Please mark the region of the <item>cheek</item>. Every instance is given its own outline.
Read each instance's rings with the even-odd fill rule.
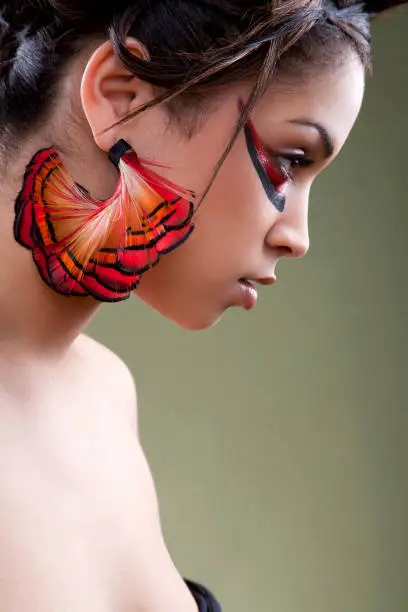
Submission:
[[[211,212],[214,218],[218,216],[220,222],[231,237],[235,236],[243,248],[247,245],[257,250],[262,247],[263,241],[270,225],[277,216],[276,211],[268,200],[259,178],[251,162],[245,145],[241,138],[227,159],[218,176],[211,194],[213,206]]]
[[[231,135],[233,124],[224,126],[220,129],[219,122],[209,120],[202,130],[189,139],[178,131],[176,127],[167,129],[160,138],[158,135],[155,139],[150,139],[144,148],[142,141],[138,151],[139,155],[144,156],[161,165],[159,171],[161,175],[184,188],[190,189],[199,195],[204,192],[212,176],[217,163],[223,153]]]
[[[186,260],[188,267],[215,280],[228,276],[239,275],[253,268],[257,270],[263,263],[261,259],[265,238],[271,226],[280,215],[268,200],[258,177],[249,159],[245,144],[238,142],[222,167],[210,191],[200,207],[196,217],[196,230],[179,252],[181,265]]]
[[[220,171],[208,195],[198,210],[195,220],[195,230],[185,244],[172,253],[163,257],[157,268],[150,273],[158,284],[166,285],[166,293],[170,290],[168,279],[173,279],[173,291],[179,290],[186,294],[219,289],[223,284],[252,270],[256,271],[263,265],[262,258],[265,237],[277,213],[268,201],[258,180],[255,172],[247,172],[246,164],[242,164],[242,156],[237,153],[230,156]]]
[[[200,207],[195,220],[195,230],[188,240],[174,252],[163,256],[158,265],[143,276],[137,295],[165,316],[186,327],[199,327],[209,325],[221,315],[236,281],[242,276],[256,273],[264,264],[263,253],[265,237],[276,215],[264,192],[250,161],[244,145],[237,143],[221,169],[208,195]]]
[[[208,195],[200,207],[196,217],[196,229],[180,252],[180,264],[194,272],[209,283],[225,282],[225,279],[239,277],[253,267],[258,270],[265,238],[271,218],[272,208],[269,203],[265,204],[266,198],[257,181],[248,180],[245,166],[239,156],[231,155],[220,171]]]

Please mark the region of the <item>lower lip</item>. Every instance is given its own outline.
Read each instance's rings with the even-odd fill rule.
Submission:
[[[238,284],[241,290],[241,298],[242,296],[241,304],[245,310],[250,310],[254,308],[257,302],[258,297],[258,293],[254,286],[250,282],[246,281],[240,280]]]

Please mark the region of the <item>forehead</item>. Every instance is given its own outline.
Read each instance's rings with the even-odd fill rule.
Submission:
[[[292,82],[272,84],[253,111],[253,117],[256,122],[257,128],[263,129],[268,133],[282,130],[284,125],[291,120],[302,119],[322,124],[332,137],[337,151],[342,147],[350,132],[358,116],[363,101],[365,80],[363,66],[357,57],[351,57],[342,65],[330,71],[317,72],[298,85]]]

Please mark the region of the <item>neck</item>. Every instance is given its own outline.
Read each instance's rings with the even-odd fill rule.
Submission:
[[[35,355],[36,359],[56,359],[65,355],[77,337],[89,322],[101,305],[91,297],[69,297],[60,295],[48,287],[42,279],[33,261],[31,251],[18,244],[14,238],[13,231],[15,199],[21,187],[26,165],[36,151],[44,146],[43,141],[40,146],[33,145],[28,152],[20,157],[22,161],[7,170],[7,180],[3,181],[0,202],[0,358],[8,359],[12,353],[22,356]]]

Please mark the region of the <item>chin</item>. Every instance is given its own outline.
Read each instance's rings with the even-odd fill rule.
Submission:
[[[215,327],[220,321],[224,317],[221,315],[216,318],[209,320],[201,320],[181,319],[169,318],[176,324],[183,329],[190,331],[203,331]]]
[[[167,293],[163,291],[154,291],[152,287],[147,288],[146,284],[140,286],[139,290],[134,294],[152,309],[181,328],[190,331],[202,331],[214,327],[223,317],[228,307],[225,300],[221,300],[214,296],[209,296],[207,292],[200,296],[189,294],[182,295],[181,292],[169,291]]]
[[[190,331],[202,331],[214,327],[223,318],[225,311],[219,312],[198,312],[190,311],[176,312],[178,311],[158,307],[150,303],[149,306],[166,318],[174,323],[181,328]]]
[[[190,331],[203,331],[215,327],[220,321],[223,317],[224,313],[218,313],[217,315],[209,316],[210,315],[192,316],[171,316],[164,314],[165,317],[173,322],[182,329]]]

